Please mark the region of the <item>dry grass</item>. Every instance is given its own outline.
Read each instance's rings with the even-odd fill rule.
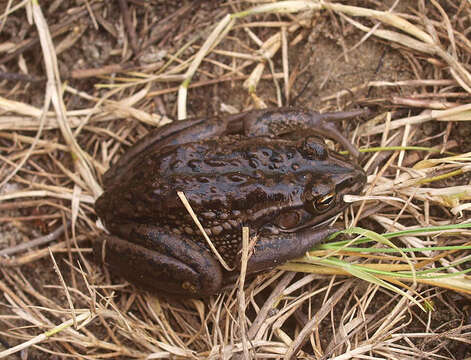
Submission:
[[[471,347],[469,304],[471,282],[466,274],[469,262],[471,193],[470,168],[471,73],[470,4],[467,0],[399,1],[392,2],[350,1],[351,7],[335,2],[300,1],[188,2],[179,8],[162,0],[149,1],[87,2],[75,8],[77,2],[4,2],[2,19],[0,113],[2,241],[0,290],[0,338],[5,350],[0,356],[26,356],[43,359],[45,353],[70,358],[226,358],[293,358],[340,359],[365,357],[413,359],[461,359]],[[369,176],[363,196],[349,198],[355,203],[343,216],[345,227],[374,241],[353,239],[320,247],[304,258],[253,279],[241,279],[239,286],[204,301],[158,298],[135,288],[90,262],[90,240],[99,235],[93,212],[93,201],[101,192],[101,176],[121,151],[153,127],[193,114],[235,112],[253,108],[304,103],[323,111],[368,106],[375,115],[370,119],[347,124],[353,139],[364,152],[362,163]],[[338,51],[312,89],[312,84],[301,86],[319,57],[330,57],[330,53],[314,51],[311,60],[306,49],[332,43]],[[378,68],[371,74],[348,84],[348,77],[338,72],[341,63],[362,65],[369,55]],[[384,69],[383,57],[398,68]],[[375,58],[374,49],[383,49],[383,56]],[[382,237],[373,232],[399,233]]]

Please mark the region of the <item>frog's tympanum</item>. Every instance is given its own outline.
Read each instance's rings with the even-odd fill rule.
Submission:
[[[319,114],[312,111],[293,108],[257,110],[229,116],[180,121],[155,129],[129,149],[104,176],[105,192],[96,200],[95,210],[111,234],[96,242],[95,250],[99,259],[104,261],[112,270],[132,281],[154,291],[199,297],[217,293],[226,279],[234,275],[224,269],[193,221],[177,194],[180,190],[184,193],[218,253],[236,272],[240,262],[243,225],[250,229],[250,238],[255,240],[247,265],[247,273],[253,273],[272,268],[294,258],[301,257],[305,252],[336,231],[325,223],[347,206],[342,196],[360,192],[366,181],[365,173],[354,160],[341,156],[327,147],[322,137],[328,137],[341,143],[356,159],[358,152],[329,120],[357,117],[361,112]]]

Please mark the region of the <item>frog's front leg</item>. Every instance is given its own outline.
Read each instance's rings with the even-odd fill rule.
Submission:
[[[103,240],[94,242],[94,253],[97,260],[107,264],[110,269],[132,282],[137,283],[146,288],[153,291],[196,297],[208,296],[219,291],[222,284],[222,270],[220,265],[206,249],[200,246],[191,239],[186,239],[176,235],[167,233],[154,227],[146,225],[129,224],[120,226],[119,236],[105,236]],[[126,235],[126,238],[131,241],[123,240],[122,235]]]
[[[340,229],[332,227],[322,227],[318,228],[309,228],[290,233],[283,233],[264,236],[261,234],[255,245],[253,252],[248,261],[247,268],[247,272],[251,273],[269,269],[282,264],[287,261],[301,257],[310,249],[315,245],[323,241],[329,236]]]
[[[331,120],[351,119],[367,113],[367,110],[362,110],[347,112],[337,112],[320,114],[314,111],[304,109],[287,107],[285,108],[280,108],[257,110],[250,111],[243,113],[229,116],[227,128],[233,131],[243,133],[247,136],[268,136],[275,137],[298,130],[305,129],[310,131],[332,139],[342,144],[356,159],[359,155],[358,151],[349,141],[337,128]]]

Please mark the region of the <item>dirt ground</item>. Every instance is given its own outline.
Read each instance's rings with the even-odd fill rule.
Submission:
[[[471,282],[466,274],[471,236],[466,228],[448,228],[405,234],[392,241],[396,247],[421,249],[409,255],[417,269],[459,275],[459,280],[417,284],[399,277],[385,279],[407,293],[409,297],[365,277],[313,267],[298,273],[277,269],[247,281],[245,297],[231,290],[205,300],[165,298],[139,289],[92,261],[91,244],[100,235],[92,203],[100,192],[104,172],[132,144],[152,129],[184,114],[188,117],[223,115],[262,107],[295,106],[324,112],[369,109],[370,114],[338,123],[338,127],[360,149],[391,146],[404,147],[361,153],[360,162],[369,176],[362,198],[336,222],[344,227],[355,226],[381,233],[469,223],[471,191],[469,168],[471,145],[471,109],[465,108],[471,97],[471,41],[471,6],[469,1],[354,1],[332,2],[377,12],[355,17],[348,8],[304,9],[281,14],[269,9],[242,16],[241,12],[260,6],[277,5],[275,1],[199,1],[130,0],[112,1],[48,1],[35,6],[1,1],[0,64],[0,271],[0,351],[36,340],[8,358],[34,359],[51,358],[138,358],[281,358],[332,359],[340,358],[463,359],[471,357],[470,306]],[[184,106],[178,106],[187,71],[213,30],[230,14],[237,14],[230,30],[207,53],[192,75]],[[400,255],[392,256],[378,252],[365,257],[346,250],[337,256],[350,264],[405,264],[399,271],[409,271]],[[392,13],[421,31],[414,33],[386,15]],[[41,116],[49,89],[53,95],[46,117]],[[48,60],[57,57],[57,73],[48,72]],[[260,79],[247,86],[258,66],[263,66]],[[53,47],[46,47],[44,29],[50,31]],[[296,1],[286,6],[303,5],[308,1]],[[385,244],[370,244],[360,246],[378,248]],[[328,140],[329,147],[342,148]]]

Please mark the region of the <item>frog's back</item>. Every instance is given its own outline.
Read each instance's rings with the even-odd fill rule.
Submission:
[[[124,181],[107,190],[108,201],[116,203],[113,207],[114,216],[118,217],[121,213],[127,217],[134,213],[141,217],[158,219],[166,216],[170,213],[179,216],[186,212],[177,194],[178,190],[184,192],[195,212],[210,211],[221,209],[232,209],[244,212],[259,205],[265,207],[271,203],[293,202],[299,199],[306,185],[306,173],[312,174],[317,165],[322,163],[304,157],[296,141],[268,138],[247,138],[236,136],[230,136],[222,138],[184,144],[148,153],[134,168],[131,175]],[[319,175],[324,170],[319,169]]]
[[[148,160],[152,168],[159,170],[148,177],[154,190],[154,194],[166,197],[169,190],[182,191],[190,198],[199,199],[203,203],[218,201],[230,202],[240,200],[246,202],[248,195],[257,189],[265,190],[272,189],[276,190],[277,183],[290,182],[292,186],[296,180],[296,176],[308,171],[312,173],[315,168],[315,161],[304,158],[296,142],[287,140],[264,138],[241,138],[235,136],[220,139],[184,144],[170,151],[150,156]],[[145,171],[136,177],[141,179],[146,176]],[[277,196],[274,192],[270,197]]]

